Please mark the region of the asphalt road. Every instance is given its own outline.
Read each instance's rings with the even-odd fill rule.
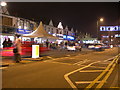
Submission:
[[[117,54],[118,56],[118,48],[114,48],[112,49],[107,49],[104,51],[99,52],[87,51],[83,52],[85,53],[78,52],[74,54],[74,52],[72,52],[73,54],[68,53],[66,52],[62,52],[65,53],[65,57],[61,57],[59,52],[58,51],[57,56],[52,53],[52,54],[48,56],[51,58],[41,61],[32,63],[24,64],[19,64],[3,69],[2,74],[2,87],[5,88],[85,88],[90,86],[91,88],[95,88],[97,83],[98,86],[100,84],[103,79],[104,82],[104,77],[109,76],[106,81],[105,81],[103,86],[101,88],[119,87],[118,84],[118,78],[116,78],[117,72],[117,63],[115,67],[111,65],[110,67],[107,66],[114,61],[114,58]],[[112,71],[112,74],[108,75],[106,74],[109,74],[109,71]],[[102,73],[105,72],[105,73],[102,77],[101,73]],[[108,70],[105,68],[110,68],[110,70]],[[94,83],[94,85],[91,85],[91,83]],[[101,78],[99,79],[98,78],[101,76]],[[94,80],[98,79],[97,81]],[[113,79],[112,80],[112,81],[109,80]],[[113,71],[111,70],[114,69]]]

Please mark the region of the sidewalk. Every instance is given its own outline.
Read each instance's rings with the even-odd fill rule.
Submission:
[[[74,56],[78,54],[79,53],[81,53],[82,54],[91,52],[92,51],[85,48],[83,48],[81,52],[76,51],[78,52],[73,51],[61,50],[53,50],[47,51],[43,53],[41,53],[39,58],[35,58],[35,59],[30,56],[21,56],[22,58],[21,57],[22,61],[19,62],[22,63],[28,63],[36,61],[39,61],[51,58],[51,57],[55,58],[64,57],[69,55]],[[5,56],[0,58],[2,59],[0,62],[0,66],[2,67],[6,66],[13,65],[15,64],[14,57],[13,56],[9,56],[7,57]]]
[[[6,67],[6,66],[18,64],[19,63],[15,63],[14,58],[13,56],[8,56],[10,57],[1,57],[0,63],[0,67]],[[32,58],[26,58],[22,57],[20,63],[23,64],[32,62],[37,61],[43,60],[42,59],[42,57],[36,59]]]

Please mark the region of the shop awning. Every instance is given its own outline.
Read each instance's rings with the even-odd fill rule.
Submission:
[[[23,37],[28,37],[32,38],[37,37],[41,37],[51,39],[59,39],[59,38],[51,35],[47,33],[44,29],[42,22],[40,22],[40,24],[36,30],[29,34],[23,34]]]

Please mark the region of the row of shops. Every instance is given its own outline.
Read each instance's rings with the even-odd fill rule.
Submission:
[[[38,36],[34,37],[34,39],[30,37],[21,37],[22,42],[24,43],[24,41],[28,41],[29,42],[33,41],[37,43],[38,44],[47,42],[45,41],[47,40],[51,43],[56,43],[56,41],[59,45],[61,42],[74,41],[75,39],[75,37],[74,36],[59,34],[53,34],[53,36],[55,36],[59,38],[60,39],[51,39],[53,38],[49,39],[51,38],[48,39],[44,37],[36,37]],[[4,29],[2,29],[2,34],[0,36],[0,42],[1,40],[0,48],[4,47],[3,46],[3,43],[5,39],[7,40],[10,39],[14,44],[15,39],[14,35],[15,37],[15,34],[20,34],[22,36],[26,34],[26,35],[31,33],[34,31],[32,30],[19,29],[15,28],[8,27]]]

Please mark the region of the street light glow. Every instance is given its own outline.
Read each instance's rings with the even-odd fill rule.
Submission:
[[[7,3],[2,1],[0,4],[2,6],[6,6],[7,4]]]
[[[103,20],[103,18],[100,18],[101,23]]]

